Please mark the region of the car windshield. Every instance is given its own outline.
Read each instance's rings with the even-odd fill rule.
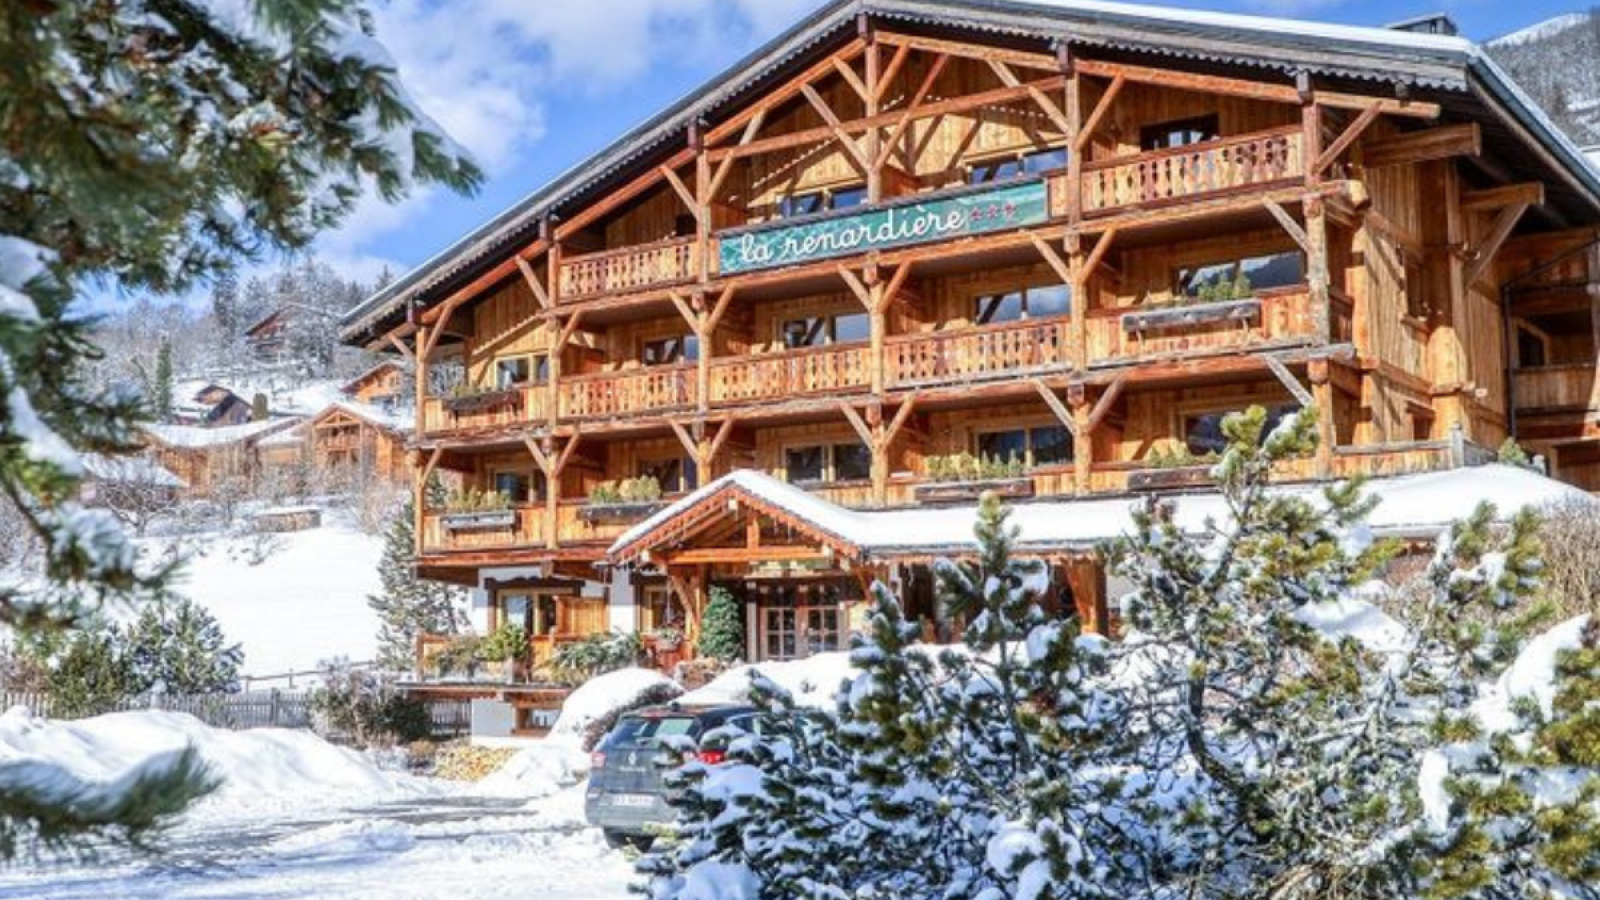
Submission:
[[[696,719],[688,716],[670,716],[666,717],[626,717],[621,719],[606,741],[606,748],[624,746],[653,747],[663,738],[693,734],[696,730]]]

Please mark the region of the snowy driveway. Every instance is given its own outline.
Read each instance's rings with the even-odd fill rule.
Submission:
[[[291,898],[356,898],[469,900],[510,896],[583,900],[627,897],[632,865],[619,853],[607,849],[599,832],[582,825],[581,785],[535,801],[465,795],[422,798],[297,815],[291,811],[272,817],[190,823],[172,832],[162,856],[135,860],[108,859],[89,865],[18,868],[0,872],[0,898],[95,898],[250,898],[254,900],[287,900]]]

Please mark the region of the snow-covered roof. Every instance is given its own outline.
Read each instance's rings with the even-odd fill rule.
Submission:
[[[262,448],[273,447],[290,447],[302,444],[306,439],[304,423],[295,427],[271,434],[257,442],[257,446]]]
[[[170,447],[188,449],[207,449],[245,441],[291,427],[300,422],[299,418],[280,418],[229,426],[209,428],[183,425],[149,424],[142,427],[143,432],[153,440]]]
[[[612,544],[609,554],[630,557],[655,530],[721,492],[732,491],[780,509],[818,531],[869,556],[957,550],[975,547],[976,504],[873,510],[849,510],[762,472],[740,469],[702,487],[629,529]],[[1380,501],[1367,522],[1378,535],[1430,538],[1472,513],[1480,502],[1492,502],[1501,516],[1569,498],[1589,498],[1582,490],[1524,468],[1500,464],[1372,479],[1364,489]],[[1017,546],[1024,549],[1083,549],[1126,533],[1142,497],[1123,495],[1112,497],[1015,503],[1010,521],[1021,529]],[[1186,530],[1199,531],[1208,519],[1222,520],[1228,511],[1220,493],[1209,491],[1173,495],[1176,523]],[[1297,484],[1280,489],[1305,495],[1320,492],[1321,485]]]
[[[392,431],[405,431],[415,428],[415,410],[408,406],[391,407],[350,399],[341,399],[332,403],[315,417],[318,421],[331,411],[340,410],[364,420],[377,427]]]
[[[542,218],[582,199],[666,147],[679,147],[689,126],[743,100],[758,84],[795,66],[823,45],[853,31],[856,14],[865,12],[892,22],[946,26],[1007,38],[1066,40],[1085,46],[1169,55],[1200,64],[1225,63],[1397,83],[1475,94],[1483,106],[1501,105],[1524,133],[1576,177],[1591,204],[1600,196],[1600,177],[1589,169],[1577,148],[1475,42],[1455,36],[1093,0],[832,0],[716,77],[560,175],[353,308],[342,319],[346,339],[354,340],[407,303],[471,272],[533,232]]]
[[[341,386],[341,391],[347,394],[354,393],[365,383],[379,374],[389,370],[405,371],[405,367],[395,360],[384,360],[355,376]]]
[[[141,456],[111,456],[86,452],[82,457],[84,471],[93,480],[112,483],[137,484],[178,489],[187,487],[186,482],[153,459]]]

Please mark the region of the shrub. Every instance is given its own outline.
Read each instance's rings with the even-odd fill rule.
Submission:
[[[453,491],[446,500],[446,510],[451,513],[493,512],[509,509],[511,505],[509,497],[497,491],[483,491],[473,486],[465,491]]]
[[[1600,610],[1600,502],[1587,498],[1574,498],[1550,505],[1544,509],[1541,539],[1544,548],[1541,597],[1554,606],[1557,617],[1563,619]]]
[[[727,662],[743,659],[746,636],[741,609],[731,592],[721,586],[713,586],[705,612],[698,647],[699,653],[704,656]]]
[[[476,658],[488,662],[501,662],[520,658],[528,652],[528,639],[523,627],[507,621],[476,645]]]
[[[930,479],[939,482],[964,482],[1022,477],[1027,470],[1024,461],[1013,454],[1005,459],[963,452],[957,454],[927,457],[926,470]]]
[[[426,705],[399,692],[392,683],[369,672],[358,671],[341,662],[325,664],[322,686],[312,693],[311,706],[319,733],[331,738],[342,738],[359,747],[386,747],[429,739],[432,735],[432,722]]]
[[[579,641],[561,646],[553,654],[550,666],[553,675],[559,680],[571,683],[579,683],[600,674],[636,665],[643,652],[642,642],[638,634],[615,632],[588,636]]]
[[[646,503],[658,501],[663,493],[661,485],[655,477],[647,475],[634,478],[603,482],[597,485],[590,491],[589,500],[592,504],[599,505],[630,503]]]

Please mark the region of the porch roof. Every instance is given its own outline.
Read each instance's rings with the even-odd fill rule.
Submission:
[[[624,532],[608,549],[611,564],[627,564],[680,533],[684,522],[734,514],[727,500],[737,497],[764,511],[774,511],[841,555],[860,560],[974,551],[977,504],[873,510],[849,510],[759,471],[739,469],[700,488]],[[1595,502],[1584,491],[1519,466],[1491,465],[1373,479],[1364,489],[1380,501],[1367,522],[1375,534],[1429,539],[1474,511],[1479,502],[1492,502],[1502,520],[1525,508],[1576,498]],[[1015,547],[1032,552],[1079,552],[1126,533],[1142,496],[1124,495],[1112,497],[1015,503],[1010,521],[1021,530]],[[1227,518],[1226,504],[1218,491],[1173,494],[1176,523],[1187,531],[1200,531],[1209,521]],[[1296,484],[1279,490],[1312,496],[1322,490],[1321,484]]]

